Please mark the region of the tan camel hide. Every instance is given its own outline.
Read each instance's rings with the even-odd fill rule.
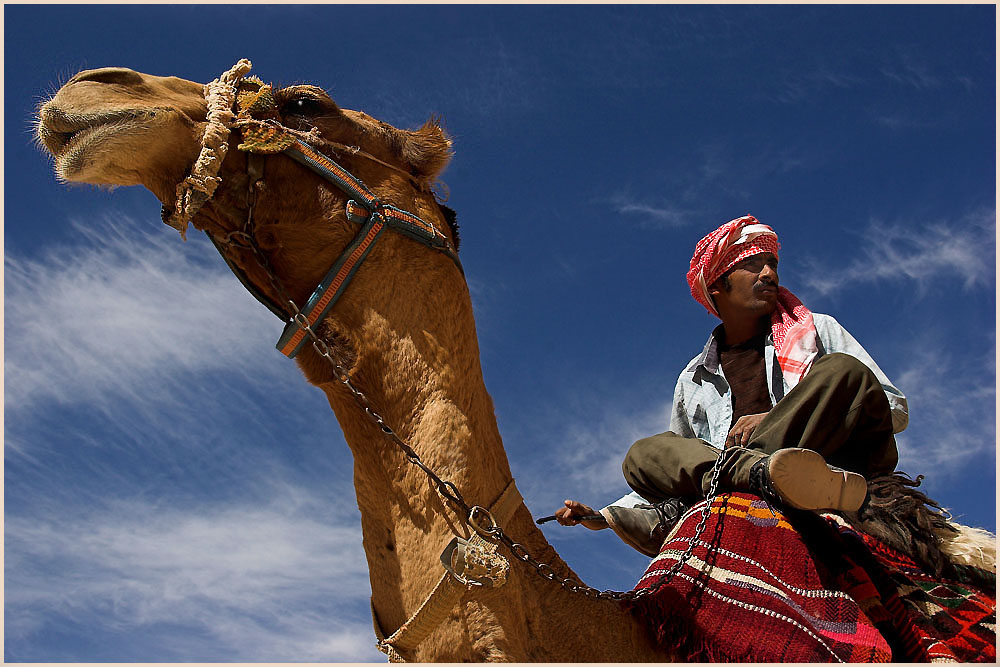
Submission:
[[[320,330],[342,358],[350,359],[352,376],[386,420],[440,476],[455,483],[468,503],[489,506],[512,477],[496,424],[492,401],[484,386],[470,296],[462,274],[448,258],[399,235],[387,231]],[[177,185],[188,175],[199,154],[207,119],[204,85],[172,77],[150,76],[119,67],[77,73],[39,110],[38,139],[54,156],[57,175],[61,180],[106,185],[143,185],[172,210]],[[321,357],[309,346],[295,358],[308,381],[325,391],[354,456],[356,488],[375,609],[384,632],[389,635],[413,613],[441,576],[440,553],[454,534],[468,536],[468,528],[428,481],[365,417]],[[656,649],[644,630],[618,603],[575,596],[512,558],[511,571],[503,588],[467,592],[447,619],[406,659],[425,661],[665,661],[672,657]],[[452,234],[428,187],[450,159],[450,141],[433,121],[415,131],[400,131],[359,112],[341,109],[318,87],[296,86],[275,92],[285,125],[298,130],[316,126],[324,139],[361,148],[397,170],[345,151],[334,157],[385,201],[417,214],[447,234]],[[257,240],[293,299],[301,305],[357,230],[345,217],[345,195],[283,155],[268,155],[254,212]],[[247,216],[247,158],[233,140],[220,170],[221,184],[191,223],[219,239],[242,226]],[[503,529],[539,560],[550,563],[559,577],[576,577],[542,536],[522,502]],[[250,254],[234,252],[232,258],[260,290],[276,301],[281,301]]]

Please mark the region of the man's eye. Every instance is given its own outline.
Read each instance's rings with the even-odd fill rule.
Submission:
[[[736,266],[739,268],[751,272],[760,273],[766,265],[776,271],[778,263],[776,259],[767,259],[758,256],[745,260]]]
[[[281,109],[282,115],[314,116],[322,114],[324,110],[323,104],[311,98],[296,98],[284,104]]]

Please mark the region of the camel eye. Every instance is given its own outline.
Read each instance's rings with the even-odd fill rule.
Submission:
[[[323,104],[316,100],[308,97],[299,97],[288,101],[281,107],[281,114],[284,116],[301,116],[310,117],[323,114],[325,110]]]

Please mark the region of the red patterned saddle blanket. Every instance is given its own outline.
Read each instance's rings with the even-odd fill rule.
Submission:
[[[936,578],[922,571],[910,558],[835,520],[811,513],[784,514],[749,493],[726,493],[715,497],[705,528],[690,557],[669,583],[656,586],[692,543],[705,503],[691,508],[635,587],[657,589],[629,604],[634,613],[649,623],[660,644],[691,661],[814,662],[863,662],[996,661],[995,610],[995,573],[982,573],[960,580]]]

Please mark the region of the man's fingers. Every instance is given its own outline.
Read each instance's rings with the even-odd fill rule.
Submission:
[[[754,429],[753,426],[745,416],[739,419],[728,434],[726,441],[726,447],[737,446],[743,446],[748,443]]]
[[[598,515],[591,507],[574,500],[568,499],[564,501],[564,507],[558,509],[553,515],[560,525],[569,526],[574,526],[583,523],[584,517],[594,517]],[[596,520],[591,518],[590,521]]]
[[[575,515],[578,514],[577,508],[580,504],[575,501],[567,500],[564,502],[565,507],[561,508],[555,512],[556,519],[561,525],[570,526],[576,525],[579,521],[577,520]]]
[[[599,530],[608,526],[605,517],[589,506],[577,501],[568,499],[564,501],[564,506],[555,511],[550,517],[543,517],[535,521],[540,524],[545,523],[551,520],[556,520],[560,525],[567,526],[583,525],[591,530]]]
[[[582,516],[594,513],[593,509],[586,505],[577,501],[572,500],[568,500],[564,503],[569,511],[575,515]]]

